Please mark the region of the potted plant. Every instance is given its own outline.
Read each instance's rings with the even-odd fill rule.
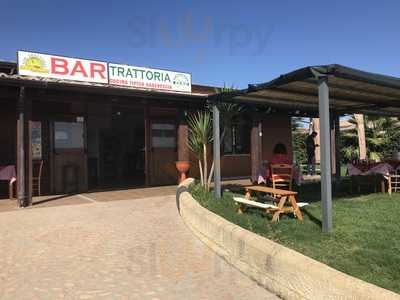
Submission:
[[[188,160],[180,160],[175,162],[176,168],[180,174],[179,177],[178,183],[180,183],[186,179],[186,174],[189,170],[190,166],[190,164]]]

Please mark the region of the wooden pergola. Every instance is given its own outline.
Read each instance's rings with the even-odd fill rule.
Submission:
[[[332,232],[332,198],[331,175],[331,128],[332,123],[336,124],[336,141],[339,133],[338,127],[340,115],[354,113],[370,114],[388,116],[400,116],[400,78],[367,72],[335,64],[336,65],[310,66],[282,75],[271,81],[259,84],[250,84],[247,89],[218,94],[209,98],[213,103],[224,102],[235,102],[250,105],[263,105],[299,113],[304,113],[320,117],[321,165],[321,192],[323,224],[322,228],[324,232]],[[214,105],[213,111],[214,139],[214,153],[215,169],[214,174],[216,199],[221,197],[221,187],[219,121],[219,113],[217,105]],[[336,169],[340,169],[339,151],[336,150]],[[335,173],[340,180],[340,172]],[[256,132],[254,138],[258,137]],[[252,148],[256,145],[252,143]],[[258,152],[256,148],[253,152]]]

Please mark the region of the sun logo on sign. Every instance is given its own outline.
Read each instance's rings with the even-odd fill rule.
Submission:
[[[183,86],[189,86],[190,84],[188,79],[186,75],[182,74],[179,74],[175,75],[175,76],[173,80],[173,84]]]
[[[47,68],[46,63],[42,57],[35,55],[29,55],[28,57],[24,59],[23,63],[20,67],[20,69],[25,70],[26,70],[38,73],[49,73],[49,69]]]

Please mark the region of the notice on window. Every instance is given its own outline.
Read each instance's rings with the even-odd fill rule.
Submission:
[[[41,122],[32,122],[32,155],[33,159],[42,159],[42,139]]]

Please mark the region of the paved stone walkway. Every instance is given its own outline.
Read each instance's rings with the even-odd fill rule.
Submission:
[[[182,222],[177,212],[174,195],[161,197],[136,199],[121,201],[104,201],[88,200],[86,204],[48,207],[37,209],[21,209],[0,213],[0,299],[277,299],[275,297],[219,258],[197,239]]]

